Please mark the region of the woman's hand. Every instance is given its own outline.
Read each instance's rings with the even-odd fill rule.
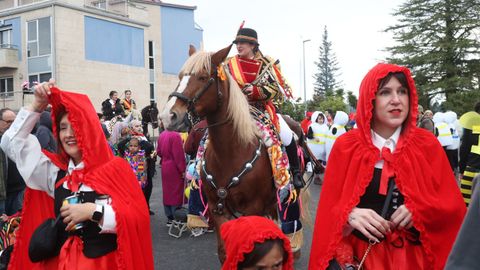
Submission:
[[[243,89],[244,90],[242,90],[245,95],[250,96],[252,94],[253,90],[253,86],[249,84],[246,84]]]
[[[49,97],[51,93],[50,88],[54,86],[55,86],[55,80],[50,78],[49,82],[44,82],[40,84],[37,84],[34,88],[34,100],[30,108],[33,111],[37,112],[41,112],[48,106],[49,98]]]
[[[76,224],[89,220],[93,214],[96,209],[96,205],[93,203],[83,203],[79,204],[71,204],[63,205],[60,209],[60,213],[63,218],[63,223],[67,224],[66,231],[70,231]]]
[[[383,239],[387,233],[391,233],[390,227],[390,223],[386,220],[381,217],[381,216],[371,209],[363,208],[354,208],[349,215],[348,220],[348,224],[355,229],[361,232],[367,238],[376,242],[380,242],[379,239]]]
[[[406,229],[410,229],[413,225],[412,215],[410,211],[404,206],[406,205],[401,205],[392,215],[390,220],[393,224],[394,227],[400,230],[405,228]]]

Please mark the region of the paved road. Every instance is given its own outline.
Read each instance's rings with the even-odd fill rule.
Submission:
[[[216,245],[216,238],[215,233],[209,233],[195,238],[190,236],[189,231],[185,232],[181,238],[176,239],[168,235],[168,227],[166,227],[166,218],[163,211],[160,170],[154,178],[154,187],[151,202],[151,207],[155,214],[151,219],[152,238],[154,251],[155,269],[162,270],[218,270],[221,266],[217,258]],[[302,252],[301,258],[295,262],[295,269],[307,269],[311,242],[312,226],[305,226],[304,238],[305,242]],[[320,186],[312,184],[309,189],[311,195],[311,199],[309,204],[312,215],[312,223],[314,219],[320,191]]]

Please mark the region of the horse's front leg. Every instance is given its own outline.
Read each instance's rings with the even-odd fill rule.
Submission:
[[[215,229],[217,237],[217,247],[218,257],[221,264],[223,265],[224,262],[226,258],[226,254],[224,246],[224,242],[221,236],[221,232],[220,229],[222,224],[228,221],[228,219],[222,215],[219,215],[212,212],[214,211],[210,211],[210,215],[213,219],[215,224]]]

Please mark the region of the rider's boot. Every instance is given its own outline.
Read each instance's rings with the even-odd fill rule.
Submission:
[[[297,189],[303,188],[305,185],[302,174],[300,168],[300,163],[297,150],[297,146],[295,141],[292,137],[292,140],[288,146],[286,146],[286,150],[290,165],[291,170],[293,175],[293,181],[292,179],[293,186]]]

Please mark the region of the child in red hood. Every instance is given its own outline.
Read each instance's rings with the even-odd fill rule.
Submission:
[[[247,270],[262,269],[293,270],[293,256],[288,238],[283,234],[278,225],[266,218],[258,216],[244,216],[224,223],[221,228],[221,236],[225,243],[226,259],[221,270]]]
[[[306,111],[306,116],[301,122],[301,127],[305,135],[306,134],[308,133],[308,128],[312,122],[311,119],[311,115],[312,117],[313,112]]]

